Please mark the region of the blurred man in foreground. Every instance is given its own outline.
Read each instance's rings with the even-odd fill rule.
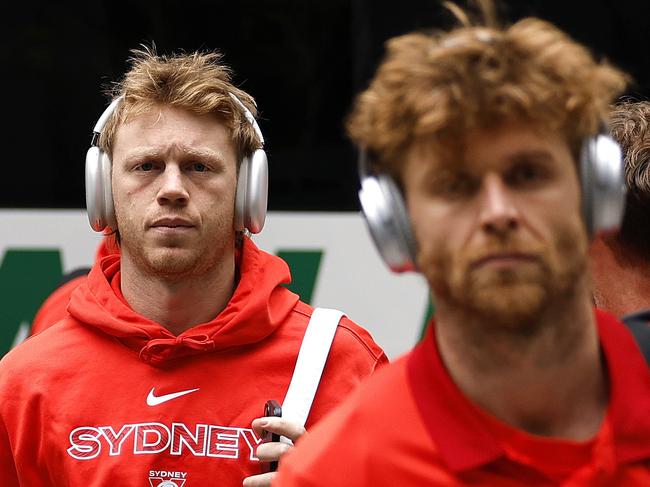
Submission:
[[[625,88],[627,75],[606,63],[596,61],[585,48],[547,22],[530,17],[500,28],[488,2],[483,2],[483,25],[472,24],[463,11],[452,5],[462,25],[447,32],[408,34],[389,40],[386,55],[368,89],[359,95],[347,126],[352,139],[360,147],[362,180],[361,201],[376,242],[393,271],[416,269],[426,277],[436,305],[436,316],[422,342],[410,353],[374,376],[298,443],[281,466],[274,486],[531,486],[650,486],[650,374],[632,334],[613,315],[593,309],[588,263],[588,235],[617,225],[623,205],[622,177],[611,177],[605,190],[589,181],[622,173],[620,148],[602,132],[611,103]]]

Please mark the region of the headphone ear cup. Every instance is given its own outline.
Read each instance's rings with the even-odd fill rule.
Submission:
[[[245,222],[245,226],[250,232],[255,234],[260,232],[263,228],[267,211],[268,197],[268,163],[266,154],[264,150],[258,148],[249,159],[249,167],[247,184]]]
[[[244,158],[240,166],[237,184],[237,189],[235,201],[235,231],[242,231],[247,228],[251,233],[259,233],[263,228],[267,211],[268,197],[268,163],[266,154],[264,150],[258,149],[249,157]]]
[[[415,270],[415,240],[413,236],[406,208],[401,193],[392,179],[386,175],[380,174],[376,176],[367,176],[362,179],[359,197],[364,216],[372,238],[382,258],[391,271],[398,273]]]
[[[246,201],[248,186],[248,173],[250,165],[250,161],[248,157],[245,157],[240,164],[238,174],[237,185],[235,199],[234,226],[235,231],[239,232],[244,231],[245,226]]]
[[[592,237],[598,233],[604,231],[615,230],[620,226],[625,208],[626,190],[624,179],[624,164],[620,145],[609,135],[602,133],[586,140],[582,147],[580,168],[581,172],[582,200],[583,215],[589,236]]]
[[[85,172],[86,205],[89,222],[93,230],[100,232],[104,231],[108,227],[115,229],[116,225],[112,195],[111,180],[111,162],[109,157],[97,146],[91,146],[86,153]]]
[[[114,201],[112,193],[112,162],[109,156],[102,151],[102,168],[103,182],[102,186],[104,191],[104,212],[106,227],[113,230],[117,230],[117,223],[114,206]]]

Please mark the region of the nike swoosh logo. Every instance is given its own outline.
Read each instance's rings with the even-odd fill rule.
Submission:
[[[154,392],[155,386],[150,391],[147,397],[146,402],[148,406],[156,406],[179,397],[186,395],[199,390],[199,388],[192,389],[158,396],[156,396]]]

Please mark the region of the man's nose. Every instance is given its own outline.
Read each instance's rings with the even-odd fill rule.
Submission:
[[[168,164],[163,172],[160,176],[160,187],[157,196],[158,203],[162,205],[167,204],[185,204],[189,200],[189,196],[183,174],[179,167],[172,164]]]
[[[519,226],[520,215],[509,189],[500,176],[496,174],[488,174],[485,178],[481,189],[480,212],[480,223],[483,229],[486,233],[500,235],[505,234],[514,230]]]

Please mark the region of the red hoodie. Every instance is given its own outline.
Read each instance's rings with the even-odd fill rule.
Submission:
[[[239,486],[245,477],[262,472],[254,453],[259,440],[250,427],[253,418],[261,416],[266,399],[283,400],[291,378],[301,342],[312,308],[281,284],[290,282],[289,268],[284,261],[259,249],[246,238],[240,263],[240,282],[226,308],[213,321],[195,326],[176,337],[160,325],[133,312],[120,293],[120,256],[107,256],[93,267],[86,282],[73,291],[67,318],[11,350],[0,362],[0,486],[98,486],[187,487],[215,485]],[[308,429],[388,358],[367,332],[345,317],[339,325],[307,424]]]

